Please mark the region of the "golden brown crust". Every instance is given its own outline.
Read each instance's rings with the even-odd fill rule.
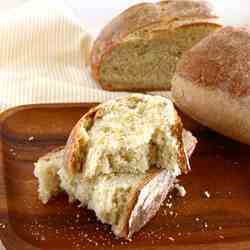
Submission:
[[[177,117],[177,120],[176,125],[171,128],[171,131],[173,135],[175,135],[179,144],[179,150],[180,148],[179,157],[178,163],[182,173],[186,174],[191,170],[190,168],[189,161],[184,148],[183,140],[183,136],[182,131],[183,133],[183,126],[180,118],[176,113]]]
[[[136,5],[128,9],[112,20],[102,31],[94,43],[91,55],[91,60],[92,76],[100,83],[100,66],[104,55],[114,47],[124,40],[126,36],[136,31],[156,23],[161,24],[167,24],[174,20],[191,17],[194,18],[202,18],[213,19],[218,18],[214,14],[208,3],[206,1],[174,0],[164,1],[156,3],[144,3]],[[106,89],[111,89],[108,83],[103,86]]]
[[[83,136],[80,130],[80,128],[89,129],[91,126],[97,111],[101,109],[101,105],[99,105],[89,110],[77,123],[72,130],[70,134],[65,147],[64,160],[64,167],[65,167],[73,173],[78,172],[84,167],[84,157],[82,158],[80,162],[79,161],[76,154],[79,150],[80,145],[79,144],[79,139],[83,139],[83,144],[87,147],[88,138],[87,137],[83,138]]]
[[[245,97],[250,95],[250,37],[250,28],[248,27],[240,28],[226,27],[210,35],[195,46],[190,51],[186,52],[177,67],[177,74],[182,77],[192,82],[198,86],[211,88],[215,89],[216,88],[228,93],[232,96],[237,97]]]
[[[164,22],[154,24],[147,27],[150,31],[152,34],[153,37],[154,33],[157,33],[162,31],[166,32],[166,30],[169,31],[173,31],[179,28],[191,27],[201,25],[206,26],[211,26],[217,28],[223,27],[222,26],[220,19],[217,18],[219,17],[213,18],[215,17],[207,18],[198,18],[190,16],[191,17],[180,17],[172,20],[168,23],[162,23]]]

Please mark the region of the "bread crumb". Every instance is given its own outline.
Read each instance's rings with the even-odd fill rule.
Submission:
[[[204,222],[204,227],[207,228],[208,228],[208,226],[207,222]]]
[[[210,194],[208,191],[206,191],[203,193],[204,197],[209,199],[211,195]]]
[[[12,147],[10,150],[9,148],[9,150],[14,157],[16,155],[16,153]]]
[[[172,237],[168,237],[168,241],[169,239],[172,243],[173,242],[176,240]]]
[[[236,167],[240,166],[239,163],[240,162],[234,161],[233,164],[233,166],[237,166]]]
[[[34,136],[30,136],[28,139],[28,141],[33,141],[35,139]]]
[[[224,239],[224,236],[223,235],[219,235],[220,240],[221,239]]]
[[[185,187],[177,183],[176,185],[175,183],[175,188],[176,188],[178,192],[178,196],[183,197],[185,197],[187,193],[185,188],[183,188]]]
[[[195,219],[196,222],[199,222],[200,220],[199,216],[198,218],[197,216]]]
[[[174,214],[173,210],[172,212],[171,210],[169,213],[170,216],[173,216]]]
[[[220,226],[219,225],[218,230],[222,230],[222,227]]]
[[[169,208],[170,208],[174,205],[171,203],[166,203],[165,206]]]
[[[41,235],[43,236],[40,237],[41,241],[45,241],[46,240],[45,236]]]

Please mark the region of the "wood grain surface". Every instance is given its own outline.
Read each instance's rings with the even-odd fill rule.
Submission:
[[[197,149],[191,160],[192,171],[190,175],[181,177],[181,182],[186,188],[188,192],[185,198],[178,197],[174,194],[166,200],[161,209],[148,225],[135,235],[132,241],[128,241],[116,239],[110,231],[109,227],[98,222],[92,212],[82,208],[78,208],[76,204],[68,204],[66,195],[63,194],[53,200],[46,205],[42,205],[37,196],[37,180],[33,177],[34,161],[53,148],[64,144],[71,129],[77,121],[92,105],[86,104],[36,105],[14,108],[0,115],[0,238],[7,250],[42,250],[61,249],[65,250],[76,249],[120,249],[147,250],[152,249],[161,250],[165,249],[176,250],[250,250],[250,147],[237,143],[204,129],[196,131],[199,142]],[[204,195],[205,190],[209,192],[209,198]]]

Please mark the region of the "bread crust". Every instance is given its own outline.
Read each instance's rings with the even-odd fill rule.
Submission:
[[[231,27],[229,26],[211,34],[187,52],[184,55],[177,66],[176,72],[172,82],[172,92],[175,102],[179,109],[200,123],[226,136],[244,143],[250,144],[250,123],[248,118],[250,114],[249,110],[250,98],[250,27]]]
[[[163,1],[156,3],[144,3],[136,5],[128,9],[112,20],[102,31],[94,43],[91,54],[91,67],[93,76],[101,85],[104,89],[113,90],[112,86],[111,84],[103,83],[100,78],[100,69],[103,57],[115,47],[125,40],[128,35],[136,31],[146,28],[151,32],[152,27],[156,24],[162,27],[162,30],[167,30],[171,27],[168,27],[171,22],[182,19],[204,19],[204,22],[211,23],[211,25],[220,25],[215,21],[218,17],[213,12],[207,1],[182,0],[178,1],[174,0],[169,1]]]
[[[173,187],[176,176],[175,174],[168,170],[158,169],[152,169],[150,172],[141,183],[134,192],[129,202],[128,211],[127,222],[122,233],[122,236],[128,239],[136,232],[138,231],[152,219],[156,214],[166,197],[169,192]],[[155,186],[151,187],[149,186],[153,181],[157,185],[156,189]],[[147,199],[150,199],[150,206],[147,202]]]
[[[232,97],[227,91],[223,91],[220,89],[215,88],[211,89],[207,89],[206,87],[197,85],[193,82],[176,74],[173,81],[173,96],[175,100],[175,104],[184,112],[189,115],[189,116],[203,125],[212,129],[228,137],[249,145],[250,145],[250,121],[248,118],[250,114],[249,109],[250,97],[241,97],[241,99]]]
[[[178,120],[175,126],[171,128],[171,131],[173,135],[175,135],[179,144],[180,152],[180,157],[178,161],[179,165],[180,168],[182,173],[186,174],[191,170],[189,162],[188,157],[184,148],[183,137],[183,133],[182,135],[183,130],[183,126],[180,118],[176,111],[177,119]]]
[[[177,67],[176,71],[179,76],[192,82],[198,86],[211,89],[219,89],[224,92],[235,98],[245,97],[250,96],[250,49],[250,27],[244,27],[238,28],[230,27],[226,27],[212,34],[211,34],[190,50],[184,54]]]
[[[90,129],[91,125],[92,125],[93,119],[97,111],[101,109],[102,105],[101,104],[97,106],[90,109],[77,123],[72,130],[69,136],[65,147],[64,160],[64,167],[66,167],[70,172],[75,173],[81,171],[84,165],[84,159],[81,159],[83,160],[79,162],[79,160],[76,156],[76,152],[79,152],[80,147],[79,142],[80,139],[82,139],[84,145],[87,149],[88,139],[88,135],[87,137],[86,133],[84,137],[82,137],[81,129],[86,129],[86,130]]]

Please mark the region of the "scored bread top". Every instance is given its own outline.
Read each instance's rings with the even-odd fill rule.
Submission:
[[[177,114],[171,101],[163,97],[138,94],[134,94],[129,96],[107,102],[96,107],[83,116],[74,128],[71,133],[65,149],[64,163],[65,167],[72,171],[82,171],[85,177],[92,177],[101,174],[108,174],[112,172],[121,173],[144,173],[152,166],[156,166],[160,168],[170,168],[178,170],[180,167],[182,172],[188,172],[189,166],[183,144],[182,135],[183,130],[181,121]]]
[[[126,238],[130,238],[133,234],[141,229],[150,219],[154,217],[165,199],[170,190],[173,189],[174,181],[177,179],[174,173],[165,169],[152,169],[136,189],[128,204],[128,217],[127,224],[125,224],[124,230]]]
[[[204,1],[186,0],[171,0],[155,3],[144,3],[133,6],[128,9],[113,19],[102,31],[94,43],[91,55],[92,72],[94,77],[99,81],[100,79],[99,71],[102,59],[103,56],[112,48],[121,42],[130,34],[145,27],[149,27],[155,24],[159,25],[167,26],[171,21],[185,18],[196,19],[210,19],[214,20],[217,18],[208,2]]]
[[[242,97],[250,95],[250,27],[226,27],[216,32],[211,34],[196,45],[192,49],[185,53],[177,66],[176,73],[185,79],[187,79],[199,86],[211,88],[217,88],[235,97]]]

